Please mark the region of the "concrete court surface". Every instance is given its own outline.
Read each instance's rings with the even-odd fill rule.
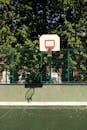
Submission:
[[[43,102],[48,101],[48,102],[53,101],[51,102],[56,101],[87,101],[87,85],[43,85],[43,87],[31,88],[25,88],[25,86],[23,85],[0,85],[0,102],[3,101],[26,101],[26,96],[32,95],[32,101],[39,101]]]

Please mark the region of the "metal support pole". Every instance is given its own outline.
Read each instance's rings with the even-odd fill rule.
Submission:
[[[52,72],[51,73],[52,65],[51,66],[52,58],[52,51],[48,50],[48,59],[50,70],[50,77],[49,82],[53,81],[52,80],[51,74]]]
[[[51,57],[49,57],[49,61],[50,71],[50,77],[49,82],[51,82]]]

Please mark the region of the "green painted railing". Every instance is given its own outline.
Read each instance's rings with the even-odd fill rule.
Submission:
[[[87,49],[81,49],[77,48],[73,49],[69,48],[70,49],[61,49],[61,51],[57,52],[52,52],[52,56],[50,55],[49,57],[48,52],[41,52],[37,49],[21,48],[13,49],[15,48],[10,49],[8,48],[4,48],[6,49],[1,48],[0,51],[0,83],[26,83],[24,82],[31,83],[40,83],[38,82],[45,83],[55,83],[53,84],[59,83],[57,84],[64,83],[82,83],[80,82],[86,83],[87,81]],[[6,72],[6,77],[3,81],[3,75],[4,69]],[[9,76],[8,73],[8,69],[9,71]],[[9,77],[9,82],[8,80]]]

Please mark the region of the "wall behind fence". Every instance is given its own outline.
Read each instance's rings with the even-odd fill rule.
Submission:
[[[26,83],[24,82],[31,83],[40,83],[38,82],[47,83],[68,83],[87,82],[87,49],[61,49],[61,51],[57,52],[52,52],[52,56],[49,57],[47,53],[48,52],[41,52],[37,49],[26,49],[28,48],[22,49],[11,49],[5,48],[7,49],[0,49],[0,83]]]

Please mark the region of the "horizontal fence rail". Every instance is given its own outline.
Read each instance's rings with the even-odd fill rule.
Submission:
[[[49,83],[55,84],[74,83],[87,83],[87,49],[61,49],[61,51],[56,52],[52,52],[52,56],[51,54],[50,56],[48,52],[41,52],[37,49],[30,49],[26,48],[18,49],[11,48],[13,49],[7,49],[9,48],[3,49],[1,47],[0,52],[0,84],[4,84],[19,83],[19,84],[26,83],[26,84],[28,83],[32,84],[33,83],[42,83],[51,84]]]

